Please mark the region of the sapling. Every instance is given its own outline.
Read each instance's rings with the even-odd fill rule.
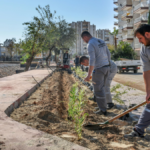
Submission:
[[[81,67],[77,67],[75,70],[76,73],[79,77],[84,78],[85,78],[87,74],[85,73],[87,72],[83,72],[80,68]]]
[[[113,96],[113,100],[116,101],[121,104],[124,104],[124,101],[121,100],[120,97],[121,96],[124,94],[128,93],[126,92],[128,91],[124,90],[122,92],[118,90],[122,87],[121,84],[117,84],[117,85],[112,87],[111,90],[111,92],[115,92],[115,95]]]
[[[84,113],[84,109],[83,109],[85,105],[85,100],[84,102],[83,98],[85,94],[84,90],[83,89],[79,90],[80,89],[76,86],[78,85],[76,83],[72,88],[70,94],[69,107],[68,111],[69,115],[74,122],[75,130],[76,131],[78,136],[78,140],[80,140],[82,137],[82,126],[88,114],[86,113]]]

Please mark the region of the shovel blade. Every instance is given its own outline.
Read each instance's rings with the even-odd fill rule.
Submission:
[[[98,127],[100,125],[105,125],[110,123],[107,121],[106,122],[94,124],[85,124],[84,127],[90,127],[88,128],[93,127]]]

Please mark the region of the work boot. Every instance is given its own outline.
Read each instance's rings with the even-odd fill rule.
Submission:
[[[144,138],[144,136],[137,132],[135,128],[134,128],[132,132],[123,136],[126,138],[128,138],[139,137]]]
[[[87,99],[92,100],[94,101],[94,97],[90,97]]]
[[[100,108],[98,107],[93,108],[96,110]]]
[[[94,95],[93,97],[89,97],[89,100],[94,100],[92,101],[96,102],[96,97]]]
[[[107,111],[103,112],[102,110],[97,110],[99,111],[94,112],[95,114],[104,115],[106,116],[107,115]]]
[[[107,109],[110,109],[114,107],[114,103],[107,103]]]

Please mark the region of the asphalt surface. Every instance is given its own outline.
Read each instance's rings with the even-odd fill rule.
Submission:
[[[145,86],[143,76],[142,68],[141,66],[139,71],[138,69],[138,73],[134,73],[131,71],[119,74],[117,73],[115,77],[114,76],[114,81],[121,83],[125,85],[130,86],[137,89],[145,92]]]

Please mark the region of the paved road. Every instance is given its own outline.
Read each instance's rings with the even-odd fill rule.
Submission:
[[[145,86],[142,73],[142,66],[141,69],[137,72],[139,73],[134,74],[133,72],[124,73],[120,74],[116,74],[115,79],[114,77],[114,81],[127,85],[137,89],[141,90],[145,92]]]

